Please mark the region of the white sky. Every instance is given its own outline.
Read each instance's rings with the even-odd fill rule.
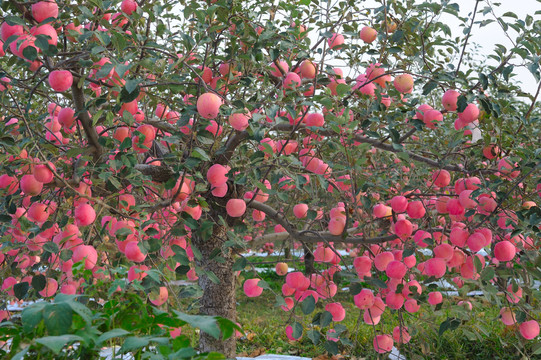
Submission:
[[[500,44],[504,46],[509,50],[513,47],[511,41],[506,37],[504,32],[498,23],[494,22],[480,28],[478,25],[474,25],[469,43],[474,42],[482,46],[480,53],[483,57],[493,53],[496,44]],[[479,2],[478,11],[482,10],[489,3],[500,3],[500,7],[493,6],[495,15],[499,17],[507,12],[514,12],[518,17],[518,19],[524,20],[528,14],[533,17],[534,21],[541,19],[541,14],[535,15],[536,10],[541,12],[541,2],[534,0],[502,0],[498,1],[488,0]],[[526,67],[515,67],[514,71],[517,75],[516,79],[522,83],[523,91],[534,95],[537,88],[537,84],[536,80]],[[460,7],[461,16],[466,16],[471,20],[471,14],[475,5],[475,0],[454,0]],[[460,35],[463,28],[458,26],[459,23],[454,16],[447,14],[443,14],[440,20],[447,23],[451,27],[453,34]],[[485,15],[478,12],[476,18],[476,22],[488,19],[495,19],[493,15],[489,13]],[[517,34],[513,29],[509,28],[508,33],[513,41],[516,39]],[[508,23],[512,23],[518,20],[508,17],[502,18]],[[510,62],[515,65],[520,65],[521,58],[520,57]],[[489,60],[490,65],[497,65],[496,60]]]
[[[475,19],[476,23],[472,30],[471,36],[468,43],[467,50],[474,51],[474,44],[480,45],[479,56],[484,59],[489,55],[494,53],[495,45],[500,44],[504,46],[509,50],[514,47],[511,41],[506,35],[504,31],[497,22],[493,22],[481,28],[477,22],[489,19],[496,20],[495,16],[499,17],[507,12],[512,12],[516,14],[519,19],[524,20],[528,14],[533,17],[533,20],[541,20],[541,0],[481,0],[478,5],[478,11]],[[511,62],[515,67],[513,73],[517,75],[514,79],[521,82],[523,91],[534,95],[538,85],[534,77],[527,68],[521,65],[522,60],[518,55]],[[464,39],[463,29],[460,25],[460,21],[452,15],[446,13],[442,13],[439,21],[447,24],[453,33],[454,37],[458,36]],[[460,16],[468,18],[467,26],[469,26],[473,9],[477,0],[451,0],[448,2],[458,4],[460,8]],[[343,69],[345,74],[356,77],[359,74],[348,74],[347,67],[340,61],[335,59],[330,61]],[[362,2],[367,8],[381,6],[373,0],[357,0]],[[494,14],[489,12],[484,16],[482,10],[490,4],[493,5]],[[320,31],[313,29],[309,36],[313,37],[312,42],[316,41]],[[513,41],[516,40],[517,33],[509,27],[508,34]],[[508,23],[512,23],[518,20],[509,17],[502,18]],[[443,0],[417,0],[418,3],[427,2],[440,2]],[[490,65],[498,65],[497,60],[487,59]],[[454,64],[458,64],[458,57]],[[537,10],[540,14],[534,15]],[[181,14],[181,10],[177,10]]]
[[[478,24],[485,20],[496,20],[508,11],[516,14],[518,19],[507,17],[501,18],[507,23],[512,24],[520,19],[524,21],[527,15],[532,16],[534,21],[541,20],[541,4],[541,0],[481,0],[478,5],[474,25],[467,45],[466,52],[476,51],[479,59],[487,59],[488,55],[494,54],[495,44],[502,44],[508,51],[514,47],[512,41],[516,41],[517,33],[509,27],[506,33],[496,21],[482,27]],[[517,55],[510,63],[515,66],[512,73],[516,75],[513,80],[522,83],[522,91],[534,95],[537,89],[538,84],[535,78],[523,64],[522,58]],[[463,23],[453,15],[443,12],[438,20],[448,25],[453,34],[453,38],[458,37],[464,39],[464,26],[459,26]],[[448,2],[458,4],[460,8],[460,16],[468,19],[465,25],[469,26],[476,0],[452,0]],[[331,59],[327,58],[327,62],[336,66],[341,67],[348,76],[354,77],[358,75],[351,72],[344,62],[338,59]],[[382,5],[374,0],[359,0],[368,8],[374,8]],[[310,34],[313,43],[318,40],[319,31],[313,29]],[[493,59],[488,59],[488,65],[496,66],[500,63]],[[483,9],[490,5],[493,11],[483,15]],[[439,2],[443,0],[416,0],[417,3],[430,2]],[[453,64],[458,65],[458,54]],[[466,70],[463,62],[461,69]],[[480,46],[476,50],[476,44]],[[540,14],[536,15],[537,10]]]

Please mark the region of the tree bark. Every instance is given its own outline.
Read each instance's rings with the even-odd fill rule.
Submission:
[[[219,279],[219,283],[215,283],[207,276],[203,274],[199,276],[199,284],[203,291],[203,295],[200,301],[200,313],[206,315],[220,316],[236,322],[236,298],[235,293],[236,277],[233,271],[233,267],[234,259],[231,250],[221,251],[217,256],[226,260],[222,263],[210,257],[216,256],[216,249],[222,249],[224,243],[227,238],[227,228],[221,225],[215,224],[213,230],[212,237],[206,241],[194,238],[194,243],[201,253],[202,257],[201,260],[196,260],[196,264],[208,272],[212,272]],[[205,352],[216,351],[222,353],[229,358],[234,358],[236,355],[236,340],[234,335],[228,339],[216,339],[205,333],[201,332],[200,337],[199,350]]]
[[[304,253],[305,273],[308,276],[315,272],[314,261],[314,256],[312,253],[311,249],[309,249],[307,245],[303,245]]]

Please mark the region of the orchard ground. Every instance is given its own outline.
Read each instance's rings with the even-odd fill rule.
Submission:
[[[334,357],[321,345],[316,345],[305,335],[300,341],[290,341],[282,330],[290,318],[290,313],[279,309],[273,296],[263,296],[247,298],[242,289],[243,280],[253,278],[253,271],[243,271],[237,280],[237,300],[239,315],[238,320],[243,328],[243,334],[238,334],[237,353],[239,357],[256,357],[263,354],[280,354],[321,359],[380,359],[381,357],[373,353],[372,342],[374,331],[370,326],[359,325],[358,321],[362,321],[362,312],[353,303],[348,300],[350,296],[347,292],[338,294],[336,300],[343,304],[348,314],[343,324],[352,335],[354,346],[346,349]],[[517,348],[527,345],[526,351],[530,353],[541,353],[541,345],[537,342],[526,343],[514,336],[515,327],[507,327],[499,320],[500,316],[499,310],[477,296],[473,312],[463,310],[462,327],[440,333],[428,327],[413,335],[410,343],[399,348],[401,355],[408,359],[516,359],[520,357]],[[283,280],[274,270],[274,264],[282,260],[284,256],[251,256],[246,259],[254,265],[262,279],[266,281],[274,292],[280,293]],[[399,322],[398,312],[391,312],[382,322],[389,325],[388,331],[392,332],[392,325]],[[190,337],[193,345],[197,345],[199,331],[186,326],[182,332]],[[435,321],[440,324],[447,319],[446,310],[442,309]],[[445,296],[455,303],[468,296]],[[415,321],[422,323],[424,315],[420,311]],[[535,299],[532,306],[541,306],[539,299]],[[194,305],[187,300],[182,303],[187,307]],[[318,305],[315,312],[324,311],[323,306]],[[310,322],[313,316],[304,316],[306,322]],[[449,288],[440,288],[443,293]]]
[[[413,336],[409,344],[399,347],[400,353],[409,359],[518,359],[517,346],[521,348],[525,342],[513,336],[514,329],[503,325],[499,319],[499,310],[484,301],[478,301],[479,297],[475,301],[476,306],[472,312],[464,310],[463,326],[440,334],[428,327]],[[285,354],[316,358],[326,354],[330,357],[323,346],[316,346],[305,336],[299,341],[289,341],[281,329],[288,320],[290,314],[279,309],[271,297],[246,298],[239,290],[237,298],[240,313],[244,315],[238,318],[246,334],[240,338],[238,348],[241,354],[254,355],[261,351],[268,353]],[[348,314],[344,324],[353,335],[355,346],[341,354],[347,358],[356,359],[364,358],[368,359],[380,357],[372,353],[372,339],[375,331],[369,326],[359,325],[360,320],[362,324],[362,312],[352,303],[347,301],[348,294],[343,292],[337,300],[342,302]],[[279,293],[281,288],[282,280],[275,272],[272,264],[257,264],[261,262],[273,261],[272,256],[269,258],[256,256],[248,259],[261,270],[262,278],[268,282],[273,290]],[[399,323],[398,312],[393,312],[381,323],[390,324],[387,331],[392,332],[392,324]],[[443,308],[435,323],[445,322],[447,312]],[[539,342],[528,344],[529,351],[541,349]],[[450,300],[455,303],[468,297],[449,296]],[[252,274],[244,271],[239,279],[240,283],[243,277],[250,278]],[[424,314],[421,312],[417,320],[422,323]],[[541,306],[539,299],[535,299],[534,306]],[[318,305],[318,311],[322,311],[323,307]],[[309,322],[312,317],[306,317]],[[280,257],[273,262],[284,258]],[[445,291],[450,289],[440,288]]]
[[[282,255],[265,255],[261,253],[256,256],[247,256],[247,261],[255,267],[250,271],[242,271],[237,279],[237,291],[236,298],[239,314],[238,321],[242,326],[242,333],[237,333],[237,357],[255,357],[265,354],[278,354],[323,360],[332,359],[381,359],[381,355],[373,354],[372,340],[374,331],[371,326],[362,325],[362,312],[350,301],[348,292],[339,292],[335,300],[342,303],[348,315],[343,322],[354,344],[335,355],[329,354],[323,345],[316,345],[305,335],[298,341],[289,340],[282,329],[290,320],[291,313],[283,311],[277,304],[273,296],[260,296],[248,299],[242,290],[244,280],[252,278],[255,270],[270,286],[269,291],[280,294],[284,276],[277,275],[274,269],[274,264],[285,259]],[[533,354],[541,354],[540,342],[526,342],[515,336],[516,326],[506,327],[501,321],[499,311],[479,296],[475,298],[465,295],[463,291],[461,295],[444,295],[451,302],[456,303],[460,300],[470,298],[476,304],[472,311],[457,307],[460,311],[462,326],[439,333],[438,329],[420,326],[418,333],[412,333],[412,340],[406,345],[400,345],[399,350],[403,359],[516,359],[520,357],[518,350]],[[180,333],[189,337],[193,347],[197,347],[200,330],[189,326],[182,326]],[[393,325],[400,321],[398,312],[394,311],[386,314],[382,321],[391,333]],[[197,314],[197,303],[185,298],[181,303],[183,307]],[[182,281],[182,286],[172,286],[173,291],[181,293],[189,286],[193,286],[194,282]],[[441,309],[435,319],[436,323],[443,323],[447,318],[448,311]],[[422,324],[425,315],[421,310],[415,317],[415,322]],[[296,313],[304,318],[304,322],[310,322],[313,316],[305,316],[296,308]],[[26,307],[9,306],[15,315]],[[115,346],[117,353],[121,343],[109,343],[108,349]],[[315,313],[323,311],[323,305],[317,304]],[[534,299],[533,306],[541,306],[539,299]],[[444,294],[450,288],[439,288]],[[320,271],[324,266],[318,263],[317,267]],[[300,260],[293,258],[292,262],[299,262],[301,270]],[[411,316],[405,312],[406,321]],[[102,350],[100,354],[105,354],[108,350]],[[345,287],[351,284],[341,284]]]

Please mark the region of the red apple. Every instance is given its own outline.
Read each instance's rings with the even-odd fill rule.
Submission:
[[[51,88],[57,92],[63,92],[68,90],[72,86],[73,82],[73,76],[69,71],[65,70],[55,70],[50,73],[48,78]]]

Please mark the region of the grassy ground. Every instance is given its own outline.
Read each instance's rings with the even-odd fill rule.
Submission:
[[[410,359],[522,359],[517,347],[521,341],[517,339],[513,330],[507,329],[497,318],[498,311],[487,308],[475,319],[466,323],[457,330],[447,331],[440,337],[437,332],[440,327],[423,326],[422,313],[418,315],[419,319],[405,316],[407,324],[412,318],[420,330],[405,347],[399,349]],[[238,340],[238,352],[247,355],[254,355],[262,351],[268,353],[296,355],[314,358],[327,353],[321,344],[316,346],[305,335],[300,341],[292,342],[287,340],[284,329],[290,315],[275,306],[273,299],[268,297],[248,298],[240,296],[238,304],[239,321],[248,335]],[[377,355],[373,350],[372,342],[374,335],[374,328],[361,322],[360,326],[356,327],[357,319],[361,311],[354,306],[343,301],[347,315],[343,323],[356,341],[355,347],[342,347],[342,354],[354,359],[358,358],[377,359]],[[392,326],[383,326],[384,331],[390,334],[397,321],[397,313],[391,314],[386,310],[387,318],[375,327],[378,331],[382,329],[382,323],[391,322]],[[534,342],[524,342],[531,353]],[[487,318],[492,325],[487,327]],[[324,310],[321,305],[316,310]]]
[[[395,311],[386,310],[381,322],[375,328],[362,322],[362,312],[353,304],[351,296],[346,292],[339,292],[334,300],[342,302],[346,310],[346,319],[340,323],[347,327],[347,334],[353,343],[351,347],[339,344],[340,355],[334,358],[363,359],[387,358],[374,352],[372,343],[374,332],[392,334],[392,329],[399,324],[399,315],[409,328],[412,339],[409,344],[399,347],[400,351],[410,359],[541,359],[541,343],[534,341],[524,341],[517,334],[517,330],[511,327],[506,327],[499,319],[499,310],[484,302],[482,298],[474,298],[474,312],[458,309],[462,322],[457,329],[445,331],[441,336],[438,332],[441,323],[447,319],[450,310],[445,308],[437,312],[434,318],[422,310],[414,315],[404,312],[400,315]],[[238,310],[238,320],[245,332],[245,336],[238,339],[237,353],[246,356],[257,356],[264,353],[285,354],[324,359],[331,358],[322,344],[314,345],[306,335],[306,331],[314,314],[325,309],[322,302],[316,303],[316,310],[310,315],[304,316],[298,308],[296,314],[302,319],[305,329],[302,340],[294,342],[288,341],[285,332],[285,326],[291,321],[289,312],[285,312],[275,305],[275,299],[267,289],[264,294],[268,295],[255,298],[247,298],[242,291],[242,282],[244,278],[253,277],[253,273],[242,273],[239,278],[237,302]],[[275,274],[271,265],[258,265],[258,267],[269,267],[269,271],[260,274],[274,292],[281,295],[282,278]],[[252,257],[248,260],[254,262],[268,261],[269,258]]]

